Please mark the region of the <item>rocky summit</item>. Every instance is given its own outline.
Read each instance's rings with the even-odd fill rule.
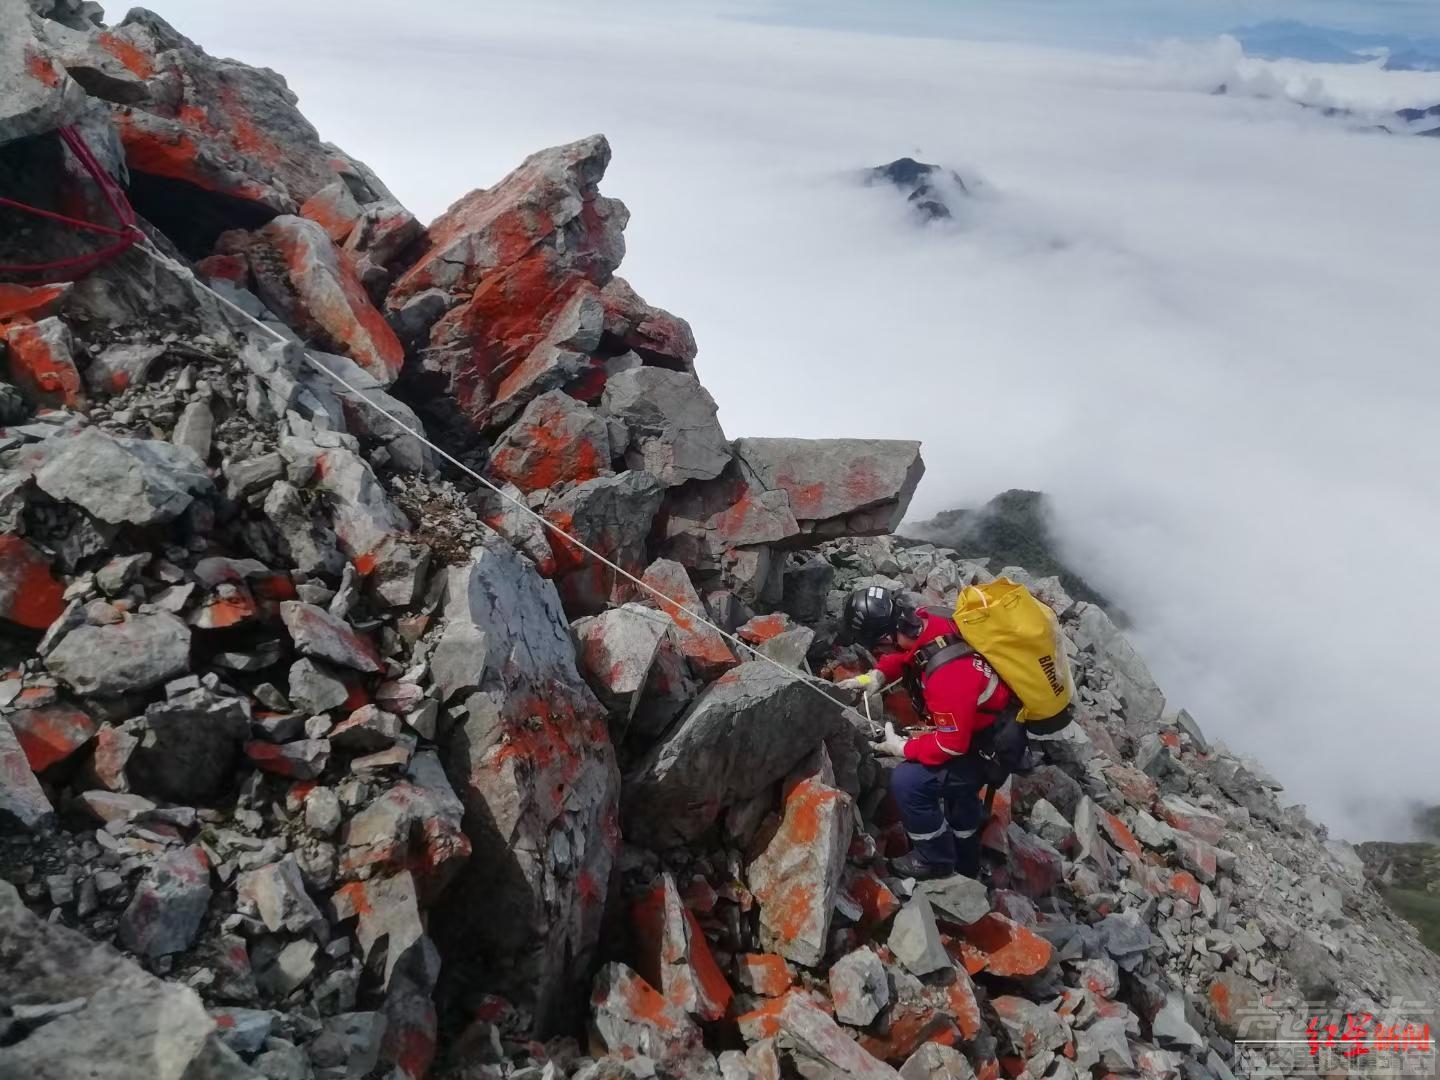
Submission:
[[[0,264],[48,267],[0,285],[0,1076],[62,1080],[328,1080],[877,1077],[1279,1076],[1275,1047],[1238,1041],[1300,1029],[1318,1007],[1381,1016],[1392,999],[1435,1001],[1440,965],[1367,883],[1358,857],[1277,796],[1265,770],[1230,753],[1169,702],[1103,606],[987,553],[895,538],[924,468],[915,442],[725,434],[691,328],[618,278],[629,209],[602,188],[612,149],[601,135],[538,152],[424,226],[363,163],[321,140],[280,75],[213,56],[143,8],[110,27],[89,0],[0,0],[0,193],[48,212],[108,222],[112,203],[76,151],[76,135],[135,208],[145,240],[63,273],[107,242],[49,218],[0,207]],[[917,884],[888,870],[908,845],[863,725],[824,686],[871,662],[836,638],[845,592],[881,583],[941,607],[998,571],[1025,583],[1056,611],[1074,652],[1080,717],[994,795],[983,876]]]

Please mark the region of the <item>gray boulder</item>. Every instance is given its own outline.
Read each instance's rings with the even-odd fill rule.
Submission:
[[[131,616],[121,622],[100,626],[82,626],[68,632],[47,656],[46,664],[50,672],[71,690],[81,695],[114,696],[143,691],[185,672],[189,668],[191,631],[181,620],[167,613]]]
[[[250,707],[247,699],[220,696],[202,688],[150,706],[146,711],[143,735],[132,753],[125,772],[137,793],[187,805],[210,805],[231,786],[244,743],[250,736]]]
[[[615,476],[602,476],[577,485],[546,508],[546,518],[596,552],[638,577],[646,565],[647,547],[652,524],[665,492],[657,480],[647,473],[631,471]],[[551,536],[557,564],[556,582],[568,613],[574,616],[597,614],[631,588],[608,567],[563,539]]]
[[[951,968],[953,964],[940,938],[933,909],[925,893],[917,892],[896,916],[887,941],[888,946],[898,960],[915,975],[924,976]]]
[[[617,723],[616,731],[621,732],[628,726],[640,702],[663,641],[673,625],[669,617],[639,604],[628,604],[597,616],[580,619],[572,626],[580,672]]]
[[[53,808],[32,771],[26,756],[14,734],[9,720],[0,716],[0,826],[14,825],[27,830],[33,830],[52,824],[54,817]]]
[[[324,713],[338,708],[348,700],[350,691],[345,682],[325,667],[308,658],[302,658],[294,663],[289,671],[288,698],[292,704],[312,715]]]
[[[157,861],[137,888],[119,923],[117,940],[129,951],[152,959],[186,950],[194,941],[210,900],[210,862],[203,849],[197,845],[167,853]]]
[[[723,808],[757,795],[794,768],[816,745],[846,728],[841,706],[765,661],[752,661],[733,669],[709,687],[671,733],[644,758],[628,778],[623,791],[626,836],[643,845],[663,848],[694,840],[712,824]]]
[[[991,911],[987,888],[984,883],[976,879],[957,874],[949,877],[920,882],[916,890],[927,897],[933,907],[946,919],[965,925],[976,922]]]
[[[0,145],[54,130],[77,119],[85,107],[87,97],[80,85],[66,76],[62,67],[52,59],[49,50],[44,48],[31,23],[31,5],[24,0],[3,0],[0,4],[0,24],[6,28],[0,39]]]
[[[12,1024],[0,1052],[0,1074],[41,1080],[181,1080],[261,1080],[218,1040],[215,1024],[196,993],[184,985],[154,978],[110,947],[94,944],[75,930],[31,916],[12,886],[0,879],[0,952],[7,960],[0,968],[0,999],[12,1005],[68,1005],[39,1026]]]
[[[119,438],[90,427],[61,443],[35,475],[36,485],[53,498],[75,504],[99,520],[114,525],[128,524],[146,526],[170,522],[184,512],[196,496],[208,492],[214,487],[201,461],[187,448],[161,441]]]
[[[466,697],[460,720],[441,747],[446,769],[465,808],[464,827],[475,853],[466,870],[433,911],[435,934],[448,956],[481,953],[492,958],[490,985],[534,1013],[538,1028],[550,1027],[572,999],[574,976],[585,971],[598,941],[617,836],[616,821],[619,780],[604,710],[576,669],[575,650],[554,583],[541,578],[526,557],[499,539],[473,550],[470,563],[446,570],[442,611],[448,624],[469,624],[488,641],[475,692]]]
[[[900,523],[924,471],[919,442],[893,440],[744,438],[736,441],[733,449],[743,471],[765,489],[786,491],[795,518],[823,536],[854,535],[878,535],[892,532]]]
[[[922,1043],[898,1070],[902,1080],[975,1080],[976,1073],[966,1057],[953,1047],[933,1042]]]
[[[382,446],[388,455],[390,466],[408,472],[431,474],[437,469],[433,453],[418,437],[405,429],[424,434],[423,423],[411,408],[385,391],[383,382],[349,357],[312,349],[308,355],[327,370],[343,379],[355,392],[307,366],[301,369],[301,381],[312,394],[322,401],[334,397],[346,430],[360,438],[364,444]]]
[[[404,539],[411,531],[410,521],[390,497],[369,464],[355,452],[340,446],[321,449],[297,439],[282,439],[280,452],[292,462],[292,469],[304,464],[313,470],[316,486],[322,494],[331,524],[343,552],[354,560],[371,557],[388,540]]]
[[[322,660],[365,673],[374,673],[381,669],[380,660],[373,643],[353,629],[346,621],[317,606],[297,601],[286,601],[281,604],[281,617],[299,652],[306,656]]]
[[[708,480],[717,477],[731,461],[730,448],[717,419],[718,408],[712,397],[692,374],[655,367],[637,367],[611,376],[606,384],[601,407],[606,414],[624,422],[631,436],[625,462],[630,469],[641,469],[656,476],[665,487],[674,487],[692,480]]]
[[[831,996],[835,1006],[836,1018],[842,1022],[860,1027],[868,1026],[889,1002],[889,986],[884,966],[877,954],[866,946],[848,954],[831,966],[828,976]]]
[[[339,550],[335,534],[328,524],[313,515],[296,488],[287,482],[280,480],[271,486],[263,505],[265,517],[278,534],[281,552],[295,568],[307,575],[338,576],[344,568],[345,558]]]

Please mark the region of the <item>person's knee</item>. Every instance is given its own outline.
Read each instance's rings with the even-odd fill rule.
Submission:
[[[897,802],[903,803],[920,795],[931,782],[931,777],[925,767],[913,762],[904,762],[893,770],[890,783],[891,791]]]

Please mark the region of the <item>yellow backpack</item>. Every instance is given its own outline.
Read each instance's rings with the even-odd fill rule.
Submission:
[[[953,619],[966,643],[985,658],[1022,704],[1017,720],[1034,734],[1054,734],[1072,721],[1071,703],[1074,696],[1074,682],[1058,620],[1053,610],[1033,596],[1025,587],[1002,577],[983,585],[965,587],[958,597]]]

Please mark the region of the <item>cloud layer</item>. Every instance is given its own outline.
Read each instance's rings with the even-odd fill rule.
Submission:
[[[272,19],[264,0],[236,27],[210,5],[172,3],[163,13],[210,48],[285,71],[322,133],[368,161],[422,217],[503,174],[532,149],[604,130],[617,154],[605,187],[633,209],[625,273],[646,297],[691,319],[701,344],[700,369],[729,433],[922,437],[930,470],[913,510],[919,516],[1020,485],[1054,492],[1078,566],[1138,618],[1138,639],[1172,698],[1234,747],[1256,753],[1296,796],[1352,838],[1395,829],[1400,797],[1440,799],[1433,779],[1440,737],[1429,700],[1432,628],[1440,599],[1440,438],[1436,438],[1435,253],[1440,250],[1439,148],[1433,140],[1361,134],[1284,101],[1205,94],[1217,74],[1262,71],[1223,44],[1217,54],[1165,52],[1158,59],[1108,58],[1030,46],[895,38],[669,14],[647,6],[601,20],[594,7],[438,6],[427,22],[383,4],[309,6]],[[854,183],[853,170],[907,153],[986,178],[989,194],[957,225],[916,229],[899,197]],[[1271,67],[1274,78],[1375,106],[1440,102],[1440,79]]]

